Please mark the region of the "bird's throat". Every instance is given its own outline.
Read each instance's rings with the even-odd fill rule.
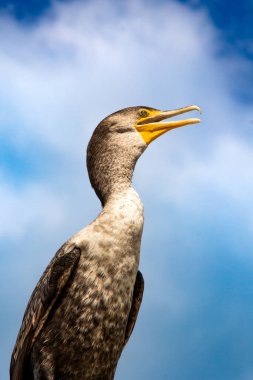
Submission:
[[[118,196],[118,194],[124,194],[132,185],[132,177],[136,161],[136,158],[124,152],[113,150],[111,152],[100,150],[94,158],[94,153],[91,160],[87,154],[87,164],[89,176],[91,184],[100,200],[103,206],[112,199]]]

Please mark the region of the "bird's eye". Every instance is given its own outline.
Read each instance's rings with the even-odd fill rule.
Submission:
[[[144,110],[140,110],[139,113],[141,117],[145,117],[148,116],[148,111]]]

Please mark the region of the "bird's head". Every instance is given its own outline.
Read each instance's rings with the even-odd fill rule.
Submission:
[[[194,110],[201,111],[198,106],[194,105],[174,110],[165,111],[143,106],[125,108],[110,115],[101,121],[94,131],[87,150],[87,165],[91,183],[100,198],[101,198],[101,186],[99,183],[103,178],[103,188],[108,192],[107,187],[113,186],[116,183],[127,181],[131,181],[132,175],[136,161],[151,142],[163,134],[175,128],[200,122],[199,118],[192,118],[177,120],[164,120]]]

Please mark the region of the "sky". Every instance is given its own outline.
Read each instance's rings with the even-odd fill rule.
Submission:
[[[153,142],[138,161],[133,182],[144,203],[145,223],[142,241],[140,267],[145,279],[144,297],[136,327],[118,365],[115,380],[165,379],[184,380],[251,380],[253,376],[253,251],[253,171],[253,27],[253,0],[235,2],[198,0],[130,1],[95,0],[51,1],[5,1],[0,2],[0,292],[0,379],[7,380],[10,357],[29,296],[48,262],[64,241],[96,217],[100,210],[100,204],[90,186],[85,165],[86,147],[93,130],[102,118],[119,109],[130,106],[145,105],[161,109],[173,109],[197,103],[202,109],[201,123],[174,130]]]

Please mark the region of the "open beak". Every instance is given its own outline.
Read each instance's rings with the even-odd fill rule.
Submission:
[[[161,111],[155,110],[150,113],[149,116],[141,118],[136,122],[135,127],[142,137],[144,141],[148,144],[161,135],[175,128],[191,124],[199,123],[201,119],[195,118],[191,118],[183,120],[177,120],[173,121],[161,122],[162,120],[188,112],[194,110],[201,112],[201,109],[195,105],[190,106],[174,110],[166,111]]]

